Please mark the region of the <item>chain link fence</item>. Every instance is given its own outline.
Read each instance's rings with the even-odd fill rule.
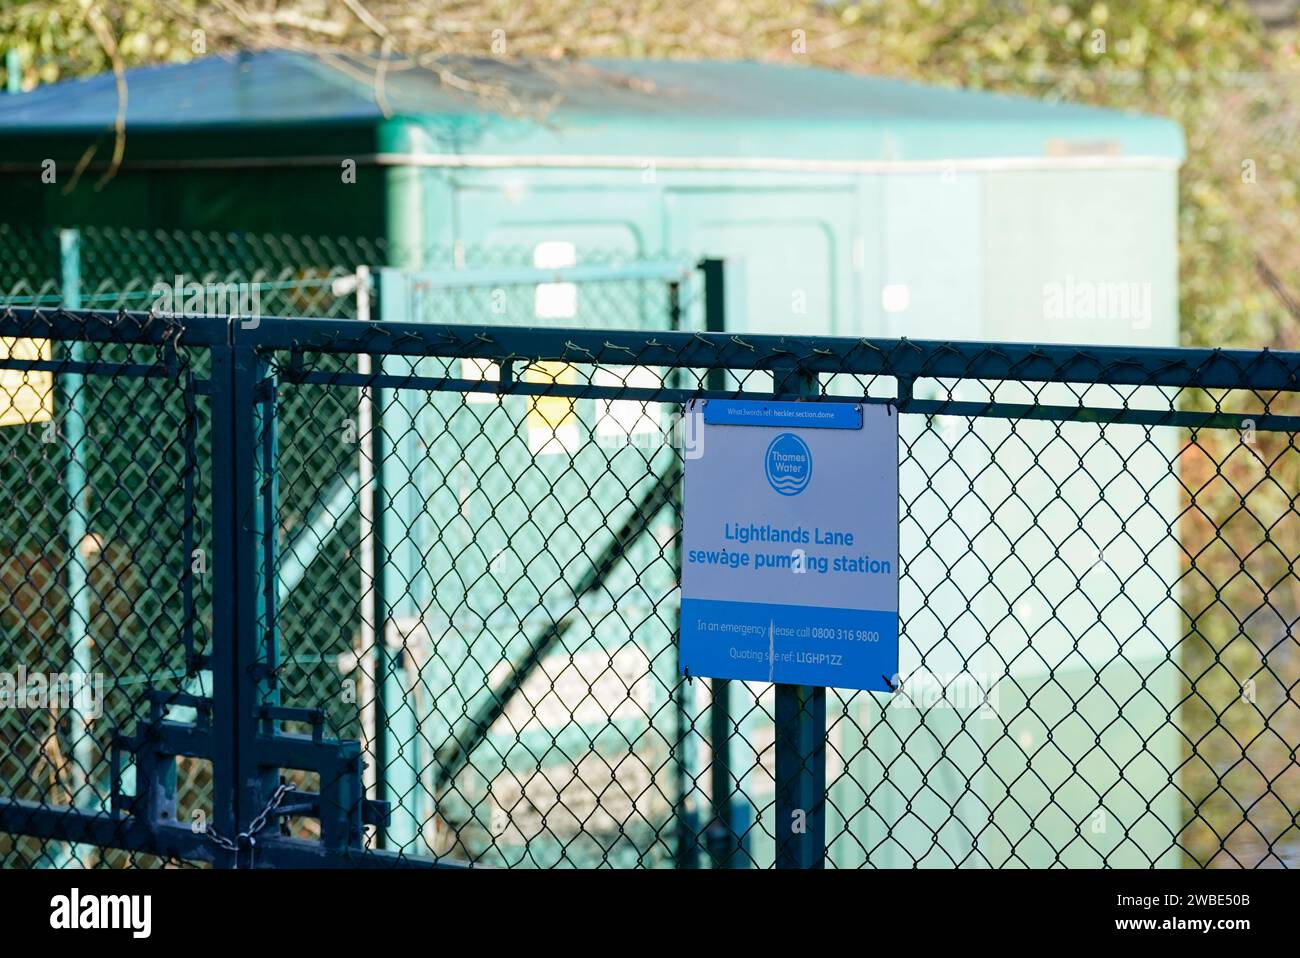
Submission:
[[[109,756],[112,729],[129,729],[149,711],[151,688],[210,697],[210,593],[197,587],[190,598],[194,649],[175,649],[174,639],[130,638],[130,621],[147,631],[165,623],[158,565],[179,555],[180,538],[159,545],[181,520],[163,515],[179,503],[157,489],[169,469],[184,492],[190,540],[185,551],[210,556],[210,420],[194,412],[209,400],[166,386],[156,350],[144,361],[141,346],[115,342],[79,343],[11,339],[2,343],[13,368],[0,373],[0,438],[11,500],[0,545],[7,628],[0,667],[48,675],[47,664],[91,664],[107,678],[111,705],[85,736],[71,733],[67,714],[38,727],[17,711],[5,711],[7,760],[0,774],[0,794],[91,809],[106,808],[110,789]],[[242,306],[262,314],[355,318],[358,301],[352,281],[358,266],[388,261],[390,250],[383,240],[92,228],[61,232],[0,224],[0,303],[9,307],[81,306],[101,310],[174,308],[192,315]],[[341,491],[357,478],[327,450],[289,447],[280,501],[283,537],[301,549],[318,534],[331,539],[305,587],[287,590],[284,630],[296,636],[295,609],[310,597],[319,613],[352,623],[357,599],[319,584],[330,558],[355,547],[356,517],[339,519],[341,535],[321,531]],[[517,284],[460,291],[446,285],[436,299],[414,290],[414,299],[430,320],[451,318],[463,310],[479,310],[503,322],[522,322],[534,307],[532,288]],[[0,837],[6,862],[45,866],[113,864],[122,856],[89,846]],[[533,250],[504,247],[481,249],[457,245],[391,253],[451,269],[531,267]],[[333,424],[356,414],[355,403],[333,404],[330,394],[303,388],[278,409],[285,433],[311,435],[315,419]],[[212,810],[211,762],[181,757],[177,800],[183,812]],[[324,660],[309,653],[286,659],[286,689],[316,689]],[[635,315],[621,310],[614,284],[601,312],[612,321]],[[201,381],[210,374],[207,354],[194,353],[192,375]],[[583,262],[617,262],[620,257],[597,250],[581,250]],[[186,423],[191,432],[170,442],[159,437],[174,423]],[[38,372],[19,367],[24,357],[55,364]],[[91,376],[66,371],[81,362],[99,366]],[[193,708],[172,706],[166,716],[193,718]],[[152,504],[135,495],[141,485],[159,497]],[[70,552],[69,535],[81,541],[79,560]],[[97,658],[111,644],[114,661]],[[171,650],[144,650],[160,641]]]
[[[819,396],[892,398],[901,406],[901,688],[892,696],[831,691],[828,709],[827,863],[835,866],[1289,865],[1294,857],[1294,619],[1294,500],[1268,473],[1293,466],[1295,417],[1294,356],[1162,353],[836,342],[826,347]],[[716,737],[709,684],[674,679],[679,458],[666,425],[683,395],[770,396],[781,349],[755,341],[752,370],[720,369],[655,346],[625,347],[609,333],[520,349],[533,336],[451,329],[465,354],[454,360],[408,359],[383,370],[401,383],[401,427],[426,438],[416,464],[387,452],[414,509],[381,535],[419,554],[382,589],[410,615],[383,643],[401,669],[375,752],[379,769],[403,765],[403,790],[392,797],[406,824],[385,837],[404,851],[502,864],[771,864],[775,851],[773,690],[729,682],[725,750]],[[473,382],[462,365],[484,354],[508,354],[520,375]],[[307,350],[279,360],[286,383],[301,381],[325,361]],[[878,373],[837,372],[869,348]],[[727,796],[715,801],[716,764],[725,753]],[[659,440],[639,450],[629,440],[638,423]],[[528,372],[549,361],[567,371],[530,380]],[[617,443],[601,442],[610,416],[619,422]],[[1231,522],[1211,520],[1231,501]]]
[[[265,320],[248,332],[266,387],[249,440],[260,453],[248,489],[266,518],[253,556],[261,585],[257,701],[276,732],[360,742],[364,796],[387,807],[365,815],[353,861],[467,863],[511,867],[769,867],[777,857],[775,708],[771,686],[681,679],[676,655],[682,454],[673,437],[680,404],[695,397],[770,397],[784,369],[817,375],[817,400],[893,401],[900,414],[900,672],[894,694],[827,691],[825,864],[836,867],[1292,866],[1298,845],[1296,587],[1297,359],[1293,354],[725,336],[712,333],[698,273],[670,282],[627,274],[550,283],[502,253],[472,281],[438,271],[376,274],[377,322],[355,323],[357,297],[337,294],[334,281],[386,256],[380,245],[190,236],[185,270],[158,236],[82,254],[81,299],[143,291],[178,274],[283,284],[276,309],[334,319]],[[224,401],[209,321],[185,319],[163,334],[137,313],[126,321],[150,332],[101,335],[38,324],[26,308],[66,295],[59,240],[0,230],[8,288],[0,401],[15,419],[0,429],[8,512],[0,542],[0,671],[102,673],[103,715],[80,725],[75,707],[1,710],[0,798],[95,816],[111,814],[114,794],[133,796],[138,762],[112,759],[115,737],[162,722],[229,721],[213,670],[218,596],[197,557],[218,561],[213,406]],[[29,827],[10,809],[0,839],[5,864],[55,866],[214,860],[112,833]],[[284,803],[258,845],[322,841],[322,774],[284,769],[289,788],[264,792],[225,833],[235,835],[273,798]],[[176,819],[216,821],[211,758],[178,760]],[[239,250],[290,250],[301,261],[259,274]]]
[[[62,342],[7,335],[0,339],[0,408],[4,408],[0,447],[6,511],[0,523],[0,679],[0,795],[48,807],[99,813],[109,810],[113,735],[140,722],[150,711],[151,690],[178,690],[199,678],[194,663],[210,644],[211,591],[203,577],[190,574],[189,549],[211,549],[208,526],[197,513],[197,501],[211,498],[207,472],[198,468],[202,439],[197,398],[187,395],[182,384],[204,371],[179,352],[165,361],[159,348],[101,341]],[[38,837],[1,836],[0,856],[6,864],[49,867],[159,863],[157,858],[88,844],[45,841]],[[209,770],[190,762],[181,771],[191,801],[209,796]]]

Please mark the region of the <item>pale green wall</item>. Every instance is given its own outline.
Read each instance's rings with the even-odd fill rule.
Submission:
[[[1177,641],[1177,609],[1153,586],[1116,602],[1120,581],[1176,579],[1176,556],[1166,526],[1176,504],[1173,477],[1160,457],[1174,437],[1111,426],[1099,446],[1097,426],[1017,423],[1015,439],[1006,421],[940,423],[924,437],[914,416],[904,429],[912,452],[902,467],[904,497],[915,501],[901,531],[904,554],[918,554],[902,590],[903,614],[909,621],[901,670],[955,671],[963,661],[981,677],[1011,674],[997,686],[992,711],[908,710],[896,699],[880,720],[881,697],[832,693],[832,858],[835,863],[887,866],[1003,863],[1099,865],[1145,865],[1180,827],[1178,806],[1165,769],[1176,767],[1179,745],[1166,717],[1176,704],[1175,672],[1165,656]],[[957,172],[840,175],[657,172],[629,171],[422,170],[430,241],[520,248],[555,239],[629,256],[677,253],[724,256],[743,265],[744,297],[733,296],[729,326],[739,331],[1147,345],[1176,343],[1176,175],[1172,170]],[[1045,314],[1046,285],[1074,281],[1151,283],[1150,321],[1051,320]],[[771,690],[737,689],[736,714],[750,713],[743,734],[761,750],[771,741],[770,709],[753,709]],[[1101,540],[1114,535],[1121,514],[1131,537],[1105,557],[1112,571],[1089,572],[1077,514],[1087,512],[1083,527]],[[761,808],[771,792],[771,749],[760,762],[747,752],[736,760],[754,768],[744,786]],[[905,312],[885,313],[880,291],[885,284],[906,284],[911,299]],[[767,820],[751,850],[762,862],[772,855]],[[1005,537],[1034,523],[1029,513],[1048,506],[1030,536],[1013,544]],[[1032,402],[1026,389],[1002,384],[998,399]],[[1065,387],[1052,387],[1040,401],[1077,402]],[[645,645],[662,658],[664,637],[641,629]],[[963,383],[963,399],[987,397],[988,384]],[[500,651],[502,635],[483,633],[481,654]],[[917,395],[940,395],[945,385],[920,381]],[[1088,474],[1107,485],[1104,509]],[[616,325],[584,311],[579,324]],[[1133,475],[1155,490],[1149,507]],[[1116,402],[1115,394],[1094,393],[1091,402]],[[1039,593],[1014,599],[1032,580]],[[1087,594],[1074,585],[1083,571]]]

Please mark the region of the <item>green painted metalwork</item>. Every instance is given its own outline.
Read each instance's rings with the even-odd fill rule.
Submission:
[[[6,92],[10,94],[16,94],[21,92],[22,76],[22,67],[20,50],[15,49],[8,49],[5,54],[6,80]]]
[[[64,409],[55,411],[54,423],[65,449],[64,487],[67,499],[65,587],[68,598],[67,631],[69,672],[90,677],[95,672],[90,631],[92,593],[89,581],[86,553],[90,545],[88,522],[90,489],[86,457],[86,385],[83,376],[73,374],[63,378],[61,399]],[[69,719],[72,794],[76,803],[84,807],[95,807],[97,759],[95,742],[90,729],[93,717],[74,710]],[[75,230],[63,230],[59,235],[63,306],[71,310],[81,309],[81,277],[80,234]],[[68,343],[68,359],[74,363],[85,362],[84,343]],[[73,847],[70,851],[74,859],[80,861],[84,850]]]
[[[449,392],[418,393],[439,364],[414,360],[388,373],[386,383],[411,385],[394,393],[414,397],[416,411],[386,407],[383,434],[389,442],[404,434],[420,436],[423,456],[410,473],[409,487],[419,492],[416,515],[394,520],[393,535],[438,543],[420,556],[432,585],[431,600],[406,627],[422,651],[415,666],[419,691],[406,697],[418,703],[414,738],[432,751],[420,753],[421,780],[417,791],[450,828],[489,827],[481,798],[504,781],[529,774],[539,754],[551,761],[574,760],[597,744],[607,750],[648,735],[648,716],[670,707],[672,680],[671,631],[655,618],[648,596],[673,587],[653,560],[654,536],[668,503],[663,480],[645,485],[643,451],[632,447],[612,456],[614,469],[601,483],[611,497],[627,488],[640,498],[612,536],[602,530],[611,521],[606,505],[591,498],[586,479],[570,469],[561,423],[548,435],[517,402],[472,404]],[[620,313],[661,329],[681,320],[669,288],[689,277],[691,264],[667,261],[552,269],[470,269],[452,272],[381,270],[378,283],[383,317],[403,309],[411,322],[422,323],[488,309],[509,323],[534,320],[538,291],[572,283],[577,320],[598,324],[616,302]],[[613,720],[519,728],[519,709],[537,694],[536,685],[576,655],[581,662],[597,654],[617,654],[623,669],[635,650],[656,672],[642,712]],[[535,384],[542,404],[560,388],[564,368],[505,364],[493,370],[499,378]],[[520,623],[508,610],[538,602],[533,583],[555,574],[560,567],[565,583],[547,591],[540,614]],[[519,499],[529,521],[507,532],[492,518],[496,502],[506,495]],[[621,596],[618,613],[642,617],[631,648],[609,606],[609,595]],[[566,643],[571,627],[594,616],[607,620],[591,640]],[[546,851],[535,841],[517,851],[535,858],[563,857],[559,844]],[[408,524],[431,520],[427,533],[412,534]],[[514,425],[521,412],[531,423],[522,437]],[[537,456],[534,442],[554,446],[554,455]],[[663,449],[654,455],[666,471],[674,465]],[[561,609],[576,601],[582,617],[566,616]],[[647,754],[646,761],[657,766],[668,756]],[[411,774],[398,768],[396,777],[408,784]],[[513,666],[498,677],[496,662]],[[635,571],[652,566],[653,578]],[[397,565],[409,579],[415,570]],[[654,404],[656,422],[664,411]]]

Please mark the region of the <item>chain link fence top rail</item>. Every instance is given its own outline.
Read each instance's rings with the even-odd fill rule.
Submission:
[[[678,679],[675,649],[681,454],[670,438],[677,404],[694,396],[771,396],[774,370],[796,365],[819,374],[819,398],[893,400],[900,410],[900,689],[891,696],[830,691],[828,710],[827,864],[837,866],[1291,866],[1297,858],[1296,556],[1297,360],[1292,354],[673,335],[670,326],[699,330],[689,282],[680,302],[636,284],[579,287],[595,330],[510,328],[537,311],[536,286],[470,288],[412,301],[417,320],[483,318],[488,327],[375,324],[362,334],[326,320],[268,321],[252,332],[277,379],[276,622],[281,702],[323,711],[334,734],[363,741],[369,785],[394,805],[390,823],[367,831],[368,845],[415,856],[510,866],[697,865],[770,865],[774,857],[772,689],[731,682],[726,748],[730,795],[714,795],[710,683]],[[211,537],[207,398],[182,386],[207,374],[204,351],[111,341],[54,342],[8,337],[0,399],[28,412],[0,432],[9,515],[0,544],[3,670],[68,671],[87,662],[106,676],[103,716],[78,728],[73,711],[4,709],[0,794],[53,806],[97,807],[107,801],[110,734],[148,716],[149,688],[204,694],[214,598],[187,568]],[[146,864],[148,857],[62,841],[0,836],[6,864]],[[203,768],[182,767],[185,812],[211,804]],[[383,484],[383,521],[362,536],[365,488]],[[69,456],[68,428],[82,428],[84,456]],[[34,243],[25,262],[58,255],[57,245]],[[375,538],[391,561],[373,573]]]
[[[85,308],[149,310],[159,296],[155,286],[244,284],[257,287],[261,315],[355,318],[355,297],[335,291],[334,281],[352,275],[358,266],[374,267],[395,262],[412,263],[429,270],[516,269],[534,267],[536,249],[507,245],[431,244],[417,248],[397,247],[381,238],[301,236],[259,233],[78,227],[81,256],[81,300]],[[0,223],[0,304],[17,307],[64,305],[59,245],[61,231]],[[505,323],[527,315],[533,306],[532,291],[507,282],[471,304],[485,320]],[[670,256],[646,256],[600,248],[575,247],[572,254],[583,264],[613,266],[630,261],[667,260]],[[456,315],[454,299],[434,308],[446,315]],[[623,319],[613,316],[611,325],[622,325]]]

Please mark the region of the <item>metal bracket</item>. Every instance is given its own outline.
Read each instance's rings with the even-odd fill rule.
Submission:
[[[267,767],[318,772],[321,791],[288,790],[272,814],[283,821],[290,816],[316,818],[321,822],[320,846],[331,851],[363,847],[364,825],[386,826],[391,813],[389,803],[364,798],[361,779],[362,765],[359,741],[327,739],[322,735],[325,717],[322,710],[266,706],[257,711],[260,727],[254,742]],[[212,699],[180,692],[148,689],[149,717],[132,735],[115,734],[112,741],[110,807],[113,818],[132,817],[160,836],[192,832],[188,824],[177,820],[177,757],[213,760]],[[136,770],[135,796],[122,794],[123,752],[134,755]],[[281,721],[296,721],[312,725],[311,736],[284,734],[275,727]],[[178,706],[195,708],[195,722],[180,722],[166,718],[167,709]]]

